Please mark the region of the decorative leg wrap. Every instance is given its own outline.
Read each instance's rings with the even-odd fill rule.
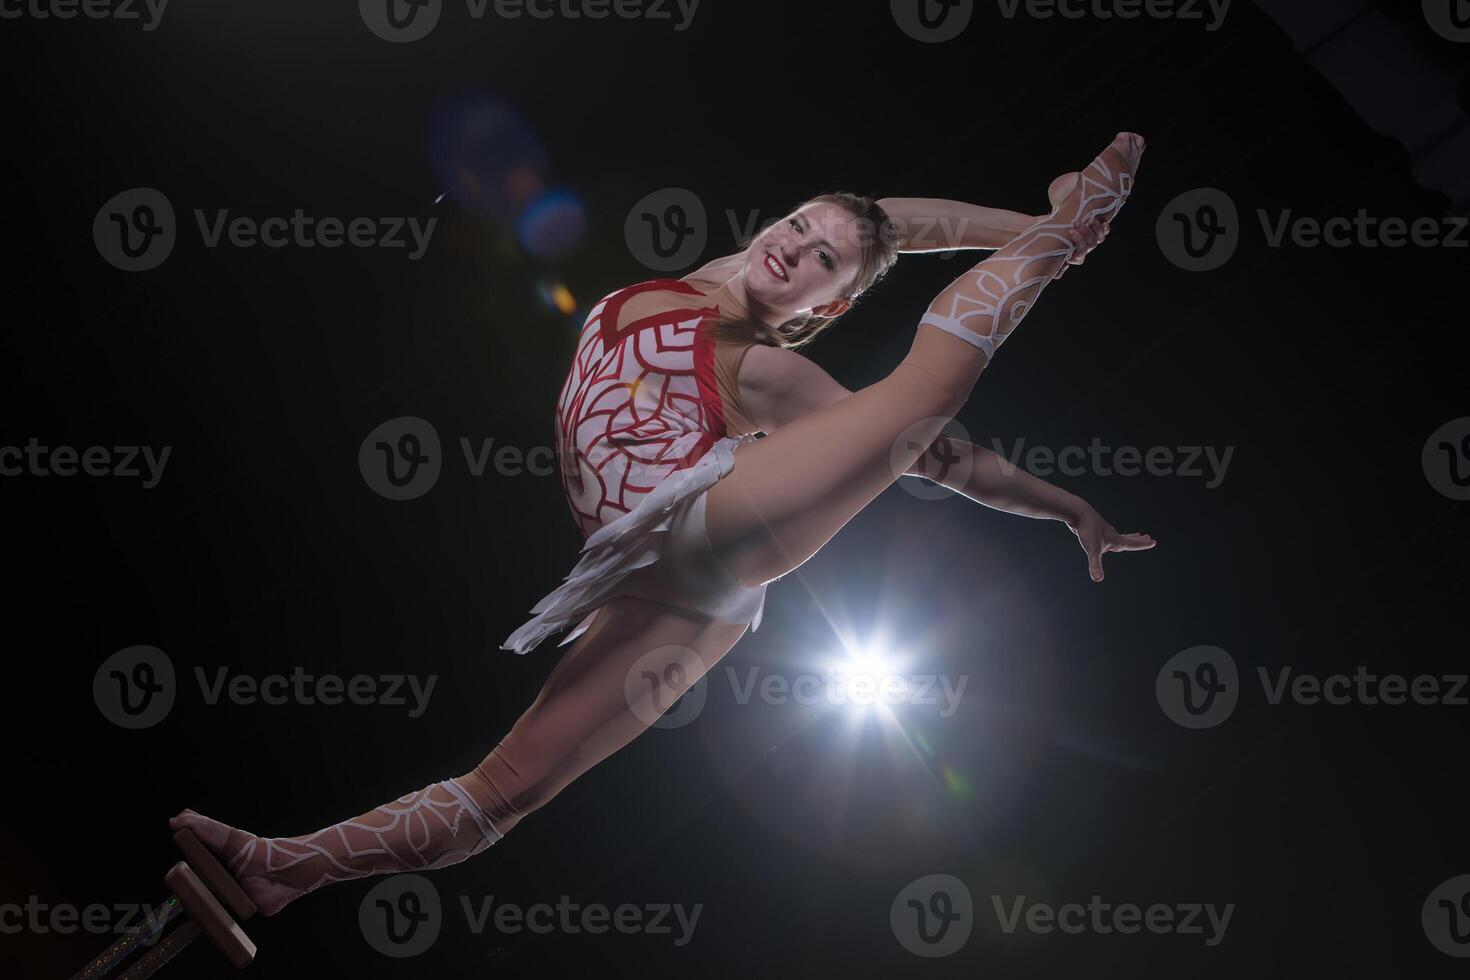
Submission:
[[[1105,155],[1095,159],[1081,174],[1082,190],[1075,204],[1070,200],[1052,214],[1033,225],[971,272],[970,281],[958,283],[939,298],[920,322],[941,329],[981,350],[989,361],[999,346],[1021,321],[1043,289],[1076,250],[1066,233],[1074,221],[1113,214],[1121,208],[1132,190],[1133,174],[1110,167]]]
[[[455,779],[448,779],[409,794],[362,815],[304,836],[288,838],[249,838],[229,861],[230,870],[241,880],[258,876],[306,893],[328,883],[379,874],[441,868],[478,854],[502,836]]]

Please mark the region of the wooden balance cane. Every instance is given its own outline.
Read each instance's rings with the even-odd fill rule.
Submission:
[[[113,975],[134,952],[151,944],[147,952],[122,973],[116,974],[114,980],[139,980],[150,977],[202,934],[238,971],[251,963],[257,948],[237,923],[256,914],[256,906],[233,877],[187,828],[174,834],[173,840],[184,857],[169,870],[164,880],[171,893],[155,914],[130,930],[75,974],[71,980],[96,980]],[[175,919],[183,919],[160,940],[156,939]]]

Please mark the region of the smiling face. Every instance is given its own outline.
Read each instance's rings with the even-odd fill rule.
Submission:
[[[843,206],[822,200],[806,205],[766,229],[750,245],[744,269],[744,284],[748,297],[783,320],[813,312],[821,316],[836,316],[847,308],[846,293],[858,275],[863,256],[859,220]]]

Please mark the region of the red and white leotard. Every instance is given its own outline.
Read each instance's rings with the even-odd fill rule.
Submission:
[[[739,403],[730,362],[722,358],[741,349],[719,344],[699,327],[720,310],[704,303],[705,295],[682,280],[655,280],[620,289],[601,300],[591,311],[582,330],[570,371],[559,396],[554,437],[562,482],[574,521],[586,539],[579,562],[564,582],[533,607],[534,616],[500,646],[524,654],[553,632],[571,628],[560,646],[570,642],[587,629],[598,607],[622,590],[629,575],[658,561],[671,560],[673,595],[660,591],[660,597],[724,621],[760,625],[766,586],[744,587],[719,565],[704,531],[704,493],[734,467],[734,448],[757,437],[752,421]],[[620,313],[629,299],[652,290],[687,296],[688,304],[620,325]],[[727,405],[721,393],[721,378],[732,401]],[[726,419],[742,431],[729,433]]]
[[[673,473],[693,465],[720,439],[727,436],[724,408],[715,375],[715,340],[696,328],[708,317],[718,315],[718,308],[704,305],[705,294],[681,280],[655,280],[623,288],[602,299],[589,314],[558,402],[555,442],[562,483],[574,519],[584,537],[637,506],[637,501]],[[660,312],[619,327],[620,312],[628,299],[650,290],[687,295],[689,306]]]

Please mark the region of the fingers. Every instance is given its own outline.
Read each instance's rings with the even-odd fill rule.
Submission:
[[[1087,254],[1098,246],[1106,234],[1106,225],[1097,218],[1093,217],[1085,220],[1074,221],[1066,233],[1074,248],[1074,256],[1068,261],[1072,264],[1081,264]]]
[[[1089,570],[1091,578],[1095,582],[1102,582],[1104,578],[1101,555],[1101,551],[1088,551],[1089,563]]]
[[[1141,533],[1130,533],[1128,534],[1115,534],[1113,540],[1109,546],[1109,550],[1124,551],[1146,550],[1154,547],[1157,543],[1150,535]]]

